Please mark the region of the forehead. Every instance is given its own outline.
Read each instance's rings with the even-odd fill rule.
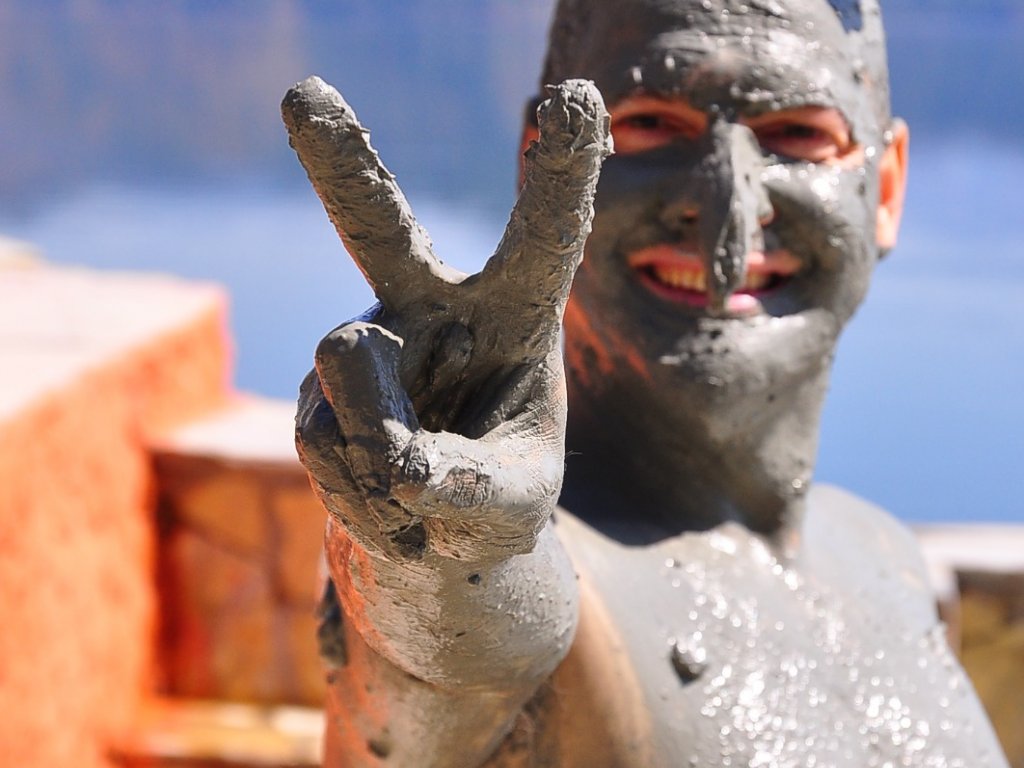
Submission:
[[[852,125],[870,119],[864,57],[858,52],[858,37],[849,33],[858,23],[856,0],[602,0],[564,3],[575,8],[562,10],[576,16],[553,28],[551,46],[560,46],[562,62],[573,69],[553,72],[554,77],[586,77],[595,81],[611,105],[638,91],[669,97],[682,97],[699,108],[719,107],[754,112],[810,105],[840,108]]]

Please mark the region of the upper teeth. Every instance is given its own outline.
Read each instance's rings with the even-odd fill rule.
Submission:
[[[671,287],[686,290],[703,293],[707,291],[706,273],[701,269],[690,269],[661,265],[656,265],[652,270],[659,281]],[[763,289],[770,280],[770,274],[748,272],[739,291],[755,291]]]

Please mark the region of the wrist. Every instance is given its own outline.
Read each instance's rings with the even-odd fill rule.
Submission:
[[[413,677],[444,687],[502,691],[521,686],[527,689],[546,679],[569,651],[578,621],[578,595],[575,574],[550,525],[539,534],[533,551],[496,561],[479,562],[456,560],[428,552],[421,561],[396,563],[353,542],[334,521],[328,523],[327,552],[329,569],[347,620],[373,650]]]

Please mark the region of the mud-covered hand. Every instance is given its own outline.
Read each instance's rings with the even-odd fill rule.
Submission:
[[[609,150],[607,116],[596,88],[580,80],[554,87],[539,114],[541,137],[527,152],[524,187],[501,243],[481,273],[469,277],[439,262],[395,181],[368,143],[368,135],[338,92],[314,76],[289,91],[282,107],[291,142],[342,239],[381,302],[361,319],[341,325],[318,345],[315,370],[302,386],[297,435],[300,454],[330,509],[361,543],[396,558],[417,559],[428,549],[468,561],[528,551],[555,504],[561,481],[564,404],[559,339],[561,316],[590,226],[594,191],[601,161]]]
[[[292,144],[343,241],[380,301],[367,314],[332,331],[317,347],[314,369],[301,388],[296,430],[299,453],[328,512],[328,561],[342,601],[363,638],[380,653],[420,679],[446,684],[456,677],[473,685],[544,674],[563,653],[575,621],[575,584],[572,573],[547,524],[558,497],[563,469],[565,398],[559,336],[562,315],[590,227],[600,163],[610,151],[608,117],[596,88],[586,81],[570,81],[553,88],[539,111],[540,138],[526,152],[524,185],[501,243],[480,274],[467,276],[439,262],[391,174],[381,164],[356,116],[335,90],[316,77],[291,88],[281,106]]]

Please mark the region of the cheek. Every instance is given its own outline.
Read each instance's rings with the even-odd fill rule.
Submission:
[[[835,266],[842,278],[845,291],[855,303],[850,312],[859,304],[866,292],[871,275],[879,257],[876,234],[878,193],[877,174],[872,168],[862,167],[839,172],[831,208],[825,222],[831,226],[830,245],[841,254],[839,263]]]
[[[796,286],[796,301],[804,308],[816,307],[827,311],[841,324],[845,323],[864,299],[878,255],[875,233],[877,198],[877,172],[870,166],[847,168],[807,165],[775,166],[768,168],[766,186],[776,215],[768,232],[773,245],[787,249],[807,265],[804,275]]]
[[[607,343],[592,322],[591,317],[583,307],[576,288],[567,305],[564,316],[565,350],[565,363],[571,377],[580,382],[587,388],[591,388],[598,382],[613,373],[615,369],[614,359]],[[577,282],[583,275],[577,273]]]
[[[621,157],[611,156],[603,164],[595,200],[594,236],[617,239],[642,219],[650,216],[664,196],[662,191],[664,171],[655,165],[643,162],[634,157]],[[607,247],[607,243],[603,242],[601,247]]]
[[[878,193],[876,175],[869,167],[845,169],[833,167],[804,165],[796,167],[773,167],[768,171],[766,185],[776,217],[769,228],[782,240],[780,244],[807,262],[814,271],[841,273],[864,261],[875,262],[877,255],[874,234]]]
[[[634,306],[629,296],[627,287],[619,280],[594,269],[586,260],[577,275],[572,294],[564,315],[566,365],[576,380],[584,382],[588,387],[600,388],[602,381],[608,381],[612,375],[630,371],[641,379],[650,379],[647,360],[640,350],[640,343],[644,337],[642,318],[643,308]]]

